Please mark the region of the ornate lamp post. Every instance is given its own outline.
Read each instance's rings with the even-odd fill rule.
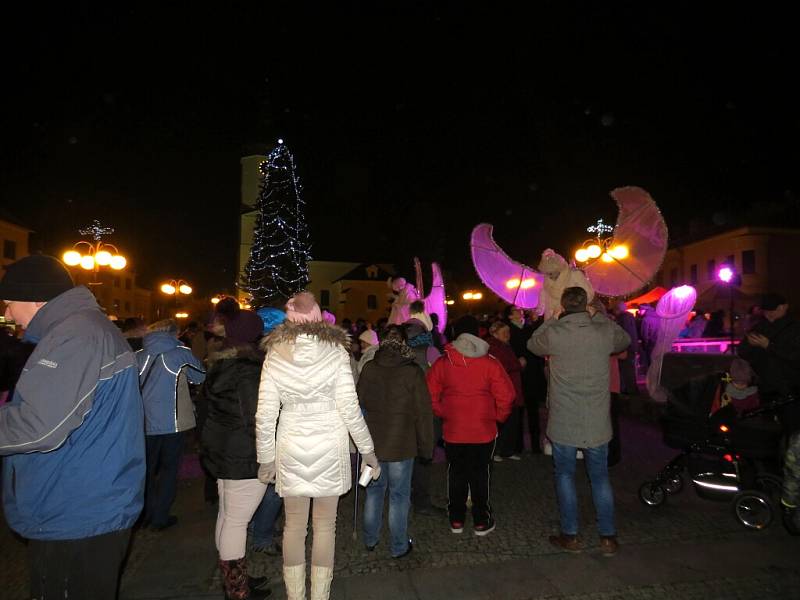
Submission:
[[[172,279],[160,285],[160,291],[165,294],[173,297],[174,303],[174,308],[178,310],[178,299],[180,295],[189,296],[193,291],[192,287],[184,279]],[[188,313],[182,311],[180,312],[176,312],[175,317],[178,318],[188,318]]]
[[[127,260],[113,244],[102,242],[102,236],[110,235],[114,232],[114,228],[101,226],[99,221],[95,220],[92,226],[78,230],[81,235],[91,235],[94,242],[82,240],[74,244],[72,249],[65,252],[62,257],[63,262],[71,267],[79,266],[87,271],[93,271],[93,280],[89,285],[99,285],[103,282],[98,281],[97,277],[100,267],[109,267],[114,270],[123,270],[127,264]]]
[[[624,261],[629,255],[629,248],[623,244],[616,244],[613,235],[614,227],[604,223],[602,219],[599,219],[596,224],[587,228],[587,232],[595,234],[595,237],[588,240],[583,243],[582,247],[577,250],[574,255],[577,262],[586,266],[598,259],[607,263]]]

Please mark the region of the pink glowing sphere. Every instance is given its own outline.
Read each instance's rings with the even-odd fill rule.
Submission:
[[[719,270],[717,275],[719,280],[725,283],[730,283],[734,276],[734,272],[731,268],[726,266],[727,267],[723,267]]]

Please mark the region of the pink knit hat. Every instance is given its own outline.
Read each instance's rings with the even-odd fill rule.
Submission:
[[[287,303],[286,308],[286,320],[299,323],[310,322],[317,322],[323,320],[320,308],[314,298],[313,294],[304,291],[294,295]]]

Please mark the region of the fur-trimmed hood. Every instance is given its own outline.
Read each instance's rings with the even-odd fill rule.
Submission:
[[[286,320],[261,341],[261,348],[265,353],[276,352],[288,360],[300,364],[312,363],[322,354],[330,352],[332,348],[340,347],[349,353],[350,347],[350,336],[341,328],[324,321],[299,323]]]

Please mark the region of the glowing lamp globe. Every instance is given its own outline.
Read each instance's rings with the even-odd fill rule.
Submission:
[[[172,295],[176,293],[176,288],[172,285],[168,283],[164,283],[166,284],[162,284],[161,288],[160,288],[163,293],[170,295]]]
[[[95,259],[90,255],[86,255],[81,257],[80,262],[81,267],[86,270],[90,270],[94,269],[95,265]]]
[[[211,303],[214,305],[218,304],[220,302],[220,298],[219,297],[215,297],[211,299]]]
[[[618,260],[623,260],[629,256],[629,250],[627,246],[623,245],[613,247],[610,251],[612,257]]]
[[[519,278],[513,278],[509,279],[505,284],[506,289],[514,289],[520,287],[521,282]]]
[[[80,264],[82,258],[80,253],[74,250],[71,250],[64,253],[62,257],[64,263],[70,266],[76,266]]]
[[[115,270],[120,270],[125,268],[127,261],[122,255],[114,255],[111,259],[110,264],[111,268]]]
[[[473,299],[473,293],[471,292],[466,292],[462,294],[462,298],[465,300],[469,300]]]
[[[588,261],[589,259],[589,254],[587,250],[583,248],[579,248],[575,253],[575,257],[577,261],[582,263]]]
[[[99,266],[109,266],[112,260],[112,256],[110,252],[102,250],[95,254],[95,260]]]
[[[186,295],[187,295],[191,294],[193,290],[190,286],[186,284],[183,284],[179,286],[178,290],[181,294]]]
[[[614,262],[614,258],[610,253],[606,252],[604,252],[601,257],[602,262],[606,263],[610,263]]]
[[[473,293],[472,298],[474,300],[478,300],[482,299],[482,293],[480,292],[475,292],[477,293]]]
[[[536,282],[535,279],[529,278],[524,280],[523,280],[520,285],[521,289],[529,289],[535,286]]]
[[[602,250],[600,246],[596,244],[591,244],[586,250],[589,258],[595,259],[601,256]]]
[[[730,283],[734,276],[734,272],[731,268],[726,266],[721,268],[717,273],[718,279],[724,283]]]

